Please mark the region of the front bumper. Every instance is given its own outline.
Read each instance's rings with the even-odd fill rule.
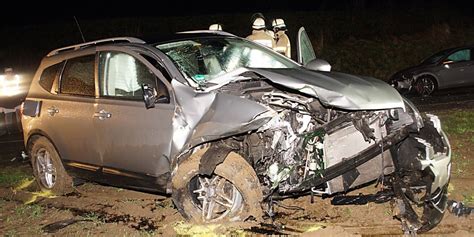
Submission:
[[[434,179],[431,188],[432,193],[448,184],[450,178],[451,168],[451,147],[448,139],[445,133],[441,128],[441,124],[439,119],[436,115],[427,114],[427,118],[431,121],[438,132],[440,136],[444,146],[443,152],[435,152],[433,147],[430,143],[420,138],[416,140],[426,146],[425,147],[425,156],[423,160],[420,160],[422,170],[425,170],[427,168],[433,173]]]

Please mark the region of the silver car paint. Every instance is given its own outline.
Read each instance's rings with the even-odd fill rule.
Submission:
[[[424,160],[420,160],[422,166],[421,169],[423,170],[428,167],[433,172],[434,176],[434,180],[431,188],[431,192],[435,192],[438,188],[442,188],[444,186],[449,182],[451,170],[451,157],[452,153],[450,144],[448,139],[441,127],[441,123],[439,119],[436,115],[427,114],[428,119],[433,123],[438,132],[441,136],[443,142],[447,148],[447,152],[443,153],[441,152],[435,153],[432,146],[425,142],[419,140],[420,143],[425,144],[426,150],[426,156]]]
[[[169,92],[170,98],[170,103],[166,104],[156,104],[155,108],[148,110],[144,107],[142,101],[127,101],[125,100],[97,97],[97,111],[103,111],[111,114],[110,118],[102,120],[96,119],[96,128],[97,139],[100,146],[102,165],[108,167],[135,172],[157,177],[169,171],[170,162],[171,163],[169,155],[171,148],[171,143],[170,138],[173,133],[171,121],[174,115],[175,101],[175,96],[172,92],[171,84],[165,78],[162,73],[143,57],[142,55],[152,56],[150,52],[133,46],[126,47],[108,46],[97,47],[97,51],[101,52],[116,51],[126,53],[132,56],[150,69],[166,87]]]
[[[198,144],[236,134],[240,134],[246,132],[257,129],[270,119],[269,117],[260,117],[256,119],[257,116],[269,110],[270,109],[250,100],[226,94],[221,94],[213,92],[198,92],[189,87],[177,81],[173,81],[172,83],[177,99],[176,113],[173,119],[173,147],[171,157],[187,151]]]
[[[220,94],[213,91],[199,91],[189,86],[186,79],[180,74],[174,64],[160,51],[152,47],[147,47],[152,53],[157,55],[174,77],[171,86],[175,104],[166,110],[173,109],[172,117],[172,132],[169,153],[159,157],[153,158],[160,160],[153,164],[132,159],[128,162],[135,162],[136,170],[143,169],[150,173],[152,169],[166,171],[171,167],[165,168],[175,158],[197,145],[213,140],[258,129],[270,120],[269,108],[250,100],[226,94]],[[337,72],[325,73],[310,71],[303,68],[299,69],[246,69],[242,71],[254,71],[275,83],[301,92],[317,98],[326,105],[348,110],[373,110],[393,108],[405,108],[402,97],[392,88],[381,81],[371,78],[354,76]],[[39,86],[38,81],[42,71],[45,67],[71,57],[93,53],[96,48],[91,48],[68,54],[64,54],[44,59],[31,86],[28,98],[42,100],[57,99],[57,96],[50,94]],[[26,138],[38,128],[44,129],[44,133],[49,134],[52,129],[63,129],[66,125],[56,126],[53,120],[46,117],[38,118],[28,118],[23,115],[24,134]],[[97,98],[88,98],[93,105],[94,110],[99,109]],[[84,132],[95,134],[94,126],[82,128]],[[126,131],[117,130],[112,136],[126,135]],[[134,157],[144,157],[147,152],[138,151]],[[236,79],[235,77],[228,77],[220,86]],[[155,122],[148,125],[160,127],[168,125]],[[148,136],[138,139],[138,141],[144,141],[152,138]],[[70,112],[69,116],[74,116],[76,112]],[[81,142],[94,142],[93,138],[86,141]],[[76,148],[86,147],[85,143]],[[91,120],[88,116],[83,120]],[[151,118],[142,114],[144,118]],[[74,109],[74,104],[69,106]],[[82,156],[79,160],[84,161]]]
[[[39,132],[42,134],[47,135],[50,139],[55,141],[56,146],[63,159],[72,160],[81,160],[86,163],[97,165],[103,163],[98,155],[98,149],[96,136],[90,137],[91,132],[94,132],[93,123],[89,116],[93,114],[96,100],[92,97],[70,96],[63,96],[59,97],[44,90],[38,83],[39,79],[44,68],[50,65],[58,63],[70,57],[90,55],[96,51],[92,48],[78,52],[73,55],[60,55],[53,57],[45,58],[36,73],[30,88],[27,98],[31,100],[38,100],[42,101],[42,109],[39,117],[37,118],[22,116],[22,120],[24,137],[29,138],[31,134]],[[58,112],[50,115],[47,110],[53,108]],[[74,146],[69,145],[74,142]],[[25,138],[25,145],[27,141]]]
[[[302,68],[292,69],[260,69],[254,68],[250,69],[244,68],[240,68],[231,72],[210,81],[217,84],[209,89],[210,90],[218,88],[233,81],[242,79],[241,75],[247,72],[254,72],[277,84],[284,86],[290,89],[294,89],[308,95],[319,99],[324,105],[341,109],[350,110],[375,110],[395,108],[400,108],[405,109],[404,103],[400,94],[393,88],[381,80],[369,77],[362,77],[336,72],[317,72]]]

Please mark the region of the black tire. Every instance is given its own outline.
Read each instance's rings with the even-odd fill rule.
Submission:
[[[64,168],[59,155],[52,143],[45,137],[40,137],[32,138],[29,152],[34,175],[37,183],[42,191],[50,191],[57,195],[62,195],[72,191],[73,180],[67,173]]]
[[[230,221],[243,221],[247,219],[251,216],[257,219],[262,218],[262,210],[260,204],[262,197],[262,193],[258,179],[256,174],[252,167],[239,155],[233,152],[229,153],[224,162],[218,165],[211,177],[206,177],[198,174],[200,159],[207,149],[202,149],[193,154],[179,165],[177,170],[172,179],[172,197],[175,204],[178,209],[185,218],[196,223],[210,223]],[[219,194],[226,194],[228,207],[218,204]],[[204,199],[209,200],[208,204],[215,200],[210,214],[204,211],[203,206],[209,207],[211,204],[206,205]],[[206,193],[207,190],[202,191],[206,187],[215,187],[214,191],[210,191]],[[207,193],[213,193],[209,199],[207,199]],[[232,195],[227,195],[226,191],[232,193]],[[220,201],[225,200],[220,197]],[[215,185],[213,183],[217,179]]]
[[[430,76],[424,75],[426,76],[421,76],[417,79],[415,83],[415,87],[414,87],[416,91],[420,96],[425,96],[423,97],[430,96],[437,88],[437,83],[435,79],[431,76]]]

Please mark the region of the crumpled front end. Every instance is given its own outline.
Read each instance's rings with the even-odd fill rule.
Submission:
[[[371,109],[347,110],[329,106],[316,96],[309,96],[307,91],[296,90],[298,86],[290,86],[288,90],[281,87],[287,77],[278,79],[267,79],[271,74],[256,70],[253,75],[240,76],[238,80],[230,79],[210,90],[197,91],[178,83],[174,84],[179,104],[174,122],[175,132],[173,138],[173,154],[184,154],[197,145],[219,140],[238,152],[250,162],[261,179],[261,184],[266,194],[276,192],[284,194],[310,191],[331,194],[345,191],[392,173],[397,169],[394,160],[406,161],[420,170],[430,169],[435,178],[431,188],[433,192],[447,183],[449,179],[450,155],[449,143],[441,129],[437,117],[429,115],[427,121],[411,103],[400,96],[386,96],[387,103],[371,107],[369,98],[363,106]],[[402,154],[394,154],[392,150],[398,148],[400,143],[409,138],[416,142],[418,150],[414,150],[406,157]],[[365,98],[354,92],[349,98],[356,100]],[[377,84],[365,84],[361,88],[374,86]],[[436,137],[435,141],[427,139]]]

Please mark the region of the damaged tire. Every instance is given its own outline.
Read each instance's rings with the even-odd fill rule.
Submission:
[[[37,137],[32,139],[30,150],[29,149],[33,171],[36,181],[42,191],[50,191],[55,194],[60,195],[65,194],[72,190],[73,182],[72,178],[68,175],[63,166],[59,155],[52,143],[46,137]]]
[[[219,164],[211,176],[199,175],[199,169],[200,159],[207,149],[202,149],[193,154],[179,165],[177,170],[172,179],[172,198],[177,208],[186,219],[199,223],[206,223],[230,221],[243,221],[251,217],[259,219],[262,215],[260,203],[262,199],[262,193],[257,176],[254,170],[241,156],[234,152],[230,152],[223,163]]]

